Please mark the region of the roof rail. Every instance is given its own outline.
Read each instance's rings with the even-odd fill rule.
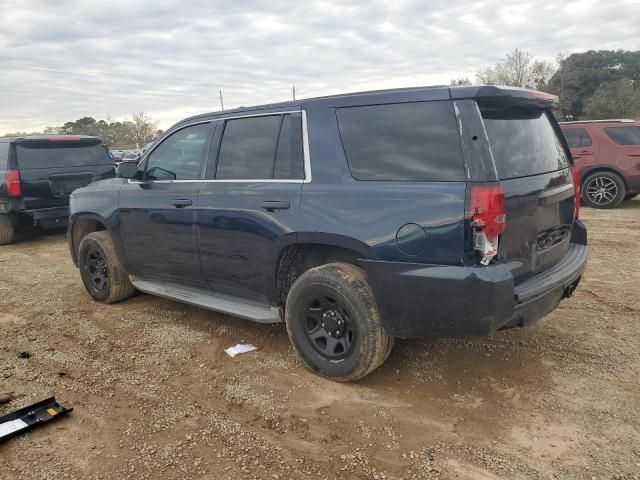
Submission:
[[[588,120],[574,121],[570,121],[558,122],[561,124],[574,124],[597,123],[635,123],[636,121],[632,119],[601,119],[599,120]]]

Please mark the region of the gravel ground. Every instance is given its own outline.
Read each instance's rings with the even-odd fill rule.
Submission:
[[[0,250],[0,392],[15,392],[16,399],[0,408],[0,415],[54,394],[61,403],[76,409],[67,417],[0,445],[0,479],[210,479],[231,478],[290,479],[325,478],[388,479],[640,479],[640,308],[639,291],[640,199],[612,211],[581,210],[590,234],[590,268],[574,297],[531,329],[500,332],[490,338],[435,341],[398,341],[387,364],[357,384],[338,384],[320,378],[305,370],[290,347],[283,325],[260,325],[143,294],[111,307],[90,301],[69,258],[64,233],[34,236]],[[222,349],[241,341],[252,342],[260,349],[231,360]],[[18,358],[24,350],[31,354],[29,358]]]

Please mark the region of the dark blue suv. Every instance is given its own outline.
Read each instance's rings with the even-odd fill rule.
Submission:
[[[578,216],[579,187],[574,184],[570,151],[550,110],[558,101],[555,96],[523,89],[484,87],[432,87],[368,92],[311,99],[194,116],[175,125],[136,162],[119,165],[116,179],[95,183],[72,194],[69,237],[70,251],[90,295],[107,304],[125,299],[138,290],[261,322],[285,322],[292,342],[306,364],[319,374],[341,381],[360,379],[386,361],[395,337],[421,337],[485,335],[503,328],[529,325],[555,309],[563,298],[570,296],[580,280],[587,260],[586,231]]]

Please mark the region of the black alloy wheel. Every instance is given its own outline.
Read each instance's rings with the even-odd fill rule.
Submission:
[[[319,289],[306,299],[304,309],[304,330],[308,340],[319,355],[328,360],[340,360],[349,355],[356,340],[357,330],[351,314],[344,301],[332,291]]]
[[[109,274],[105,258],[101,250],[96,246],[91,246],[86,253],[86,259],[83,267],[85,270],[87,276],[90,280],[93,288],[97,291],[101,293],[108,291],[109,283]]]

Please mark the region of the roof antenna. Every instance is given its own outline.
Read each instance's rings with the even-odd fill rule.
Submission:
[[[224,106],[222,92],[223,91],[219,90],[219,97],[221,105],[221,110],[224,111]]]
[[[294,84],[292,87],[292,93],[293,101],[297,100],[296,99],[296,95],[295,97],[296,92],[296,88]]]

